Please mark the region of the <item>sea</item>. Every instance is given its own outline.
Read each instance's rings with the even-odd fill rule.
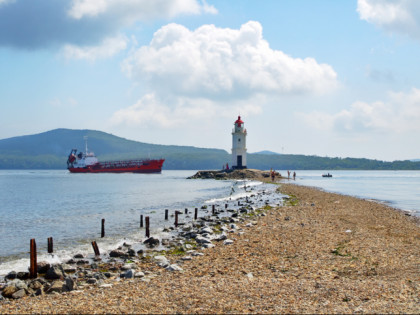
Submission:
[[[30,239],[35,239],[37,244],[38,261],[47,261],[51,263],[65,262],[76,254],[93,255],[91,242],[95,240],[102,252],[116,248],[124,243],[141,243],[145,238],[144,228],[140,228],[140,216],[150,217],[151,236],[165,237],[162,228],[173,226],[175,210],[181,212],[180,222],[192,221],[195,207],[199,209],[199,216],[209,215],[213,204],[223,209],[226,203],[230,209],[238,209],[238,199],[262,194],[255,206],[274,205],[282,205],[282,195],[269,193],[275,190],[277,186],[254,181],[243,181],[195,180],[186,179],[197,171],[179,171],[163,170],[161,174],[73,174],[65,170],[0,170],[0,270],[0,277],[11,271],[27,271],[29,264],[29,249]],[[377,201],[409,212],[420,217],[420,171],[328,171],[334,176],[329,178],[322,177],[323,171],[296,171],[296,184],[318,187],[324,190]],[[47,241],[49,237],[53,238],[54,254],[47,254]],[[105,218],[105,237],[101,238],[101,220]],[[169,221],[164,219],[165,208],[170,213]],[[284,176],[288,173],[283,170],[279,172]]]
[[[125,243],[140,244],[145,238],[145,217],[150,217],[150,235],[161,238],[171,236],[162,232],[163,228],[173,226],[175,211],[181,212],[178,222],[187,223],[194,218],[195,207],[199,217],[210,215],[214,204],[221,210],[228,204],[228,209],[237,210],[239,199],[265,193],[254,206],[258,207],[267,204],[274,206],[281,205],[282,201],[281,196],[269,193],[275,190],[276,186],[255,181],[233,180],[229,181],[189,179],[197,171],[179,171],[163,170],[161,174],[136,174],[132,173],[112,174],[108,173],[96,174],[78,174],[70,173],[66,170],[0,170],[0,239],[2,240],[0,248],[0,278],[11,271],[27,271],[29,264],[30,239],[35,239],[37,248],[37,260],[53,263],[65,262],[78,253],[88,256],[94,255],[91,242],[96,241],[101,252],[115,249]],[[48,240],[53,237],[54,254],[48,254]],[[101,238],[102,219],[105,219],[105,237]],[[166,208],[169,214],[168,220],[164,220]],[[143,215],[143,228],[140,228],[140,219]],[[221,216],[231,214],[225,210]]]

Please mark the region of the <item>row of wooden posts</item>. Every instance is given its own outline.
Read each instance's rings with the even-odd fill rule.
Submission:
[[[37,258],[36,243],[35,239],[31,239],[30,242],[30,269],[29,267],[30,278],[37,278]],[[145,218],[145,235],[148,239],[150,236],[150,219],[147,215]],[[100,256],[100,252],[96,240],[91,242],[95,255],[96,256]],[[54,238],[50,237],[47,239],[48,243],[48,253],[53,253],[53,239]],[[101,219],[101,238],[105,237],[105,219]],[[175,211],[175,220],[174,224],[177,228],[179,224],[178,219],[178,215],[183,213],[179,211]],[[194,220],[197,220],[198,216],[198,208],[195,208],[194,216]],[[144,224],[143,223],[143,215],[140,215],[140,228],[143,228]],[[165,220],[168,220],[169,214],[169,210],[165,208]],[[212,205],[212,214],[214,215],[216,210],[214,205]],[[189,213],[187,207],[185,210],[185,214]],[[225,209],[229,206],[225,203]]]

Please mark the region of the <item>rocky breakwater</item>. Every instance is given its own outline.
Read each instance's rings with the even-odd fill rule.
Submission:
[[[240,169],[236,170],[213,170],[199,171],[194,175],[187,179],[217,179],[221,180],[236,179],[250,179],[259,180],[268,179],[270,176],[270,171],[264,171],[253,169]],[[277,172],[275,172],[276,177],[279,177],[281,175]]]
[[[18,299],[30,296],[38,296],[54,294],[76,294],[89,287],[107,288],[112,287],[114,283],[127,280],[150,281],[162,272],[183,272],[183,262],[193,259],[198,256],[203,256],[206,249],[214,247],[219,244],[226,246],[234,244],[236,237],[245,233],[246,228],[256,225],[259,217],[265,216],[265,211],[273,208],[262,198],[275,198],[264,191],[237,201],[228,208],[221,205],[215,205],[214,210],[209,214],[192,221],[180,223],[178,227],[171,226],[163,228],[162,237],[151,237],[139,241],[143,249],[135,250],[137,244],[124,244],[116,249],[99,256],[77,254],[63,264],[50,264],[46,262],[37,263],[38,278],[29,280],[29,272],[8,272],[0,286],[0,299],[4,303],[8,303],[9,299]],[[284,199],[288,197],[272,194]],[[282,201],[276,200],[277,204]],[[266,206],[256,206],[257,204]]]

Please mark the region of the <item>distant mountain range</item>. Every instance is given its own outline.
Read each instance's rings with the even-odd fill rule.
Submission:
[[[261,151],[253,153],[253,154],[268,155],[280,155],[280,153],[277,153],[272,151],[264,150],[265,151]]]
[[[227,151],[219,149],[198,148],[191,146],[184,146],[151,144],[129,140],[100,131],[88,130],[54,129],[43,133],[9,138],[0,140],[0,169],[65,169],[68,155],[73,148],[83,152],[85,147],[84,136],[88,137],[89,151],[93,151],[100,161],[136,158],[165,158],[163,169],[195,170],[220,169],[227,163],[231,164],[231,156]],[[361,169],[370,170],[375,169],[392,170],[401,169],[420,170],[420,162],[404,161],[385,162],[376,160],[349,158],[332,158],[313,156],[281,154],[270,151],[262,151],[247,155],[248,167],[266,170],[271,168],[279,170],[316,170]]]

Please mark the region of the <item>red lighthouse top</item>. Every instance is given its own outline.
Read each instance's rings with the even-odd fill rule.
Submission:
[[[240,126],[245,122],[242,121],[240,116],[238,116],[238,118],[235,122],[236,125],[238,125],[238,127],[242,127]]]

